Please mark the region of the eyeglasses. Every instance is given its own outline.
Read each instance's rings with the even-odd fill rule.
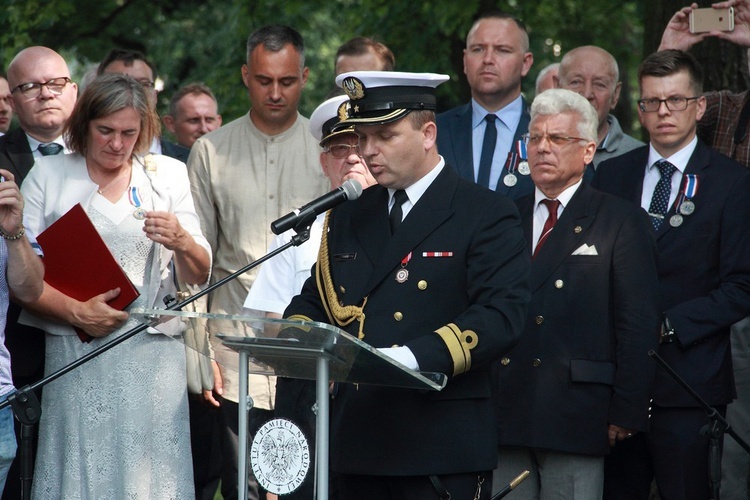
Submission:
[[[354,155],[357,151],[358,145],[338,144],[334,144],[324,148],[324,152],[329,153],[336,159],[342,159],[346,158],[351,154],[352,149],[354,149]]]
[[[35,97],[41,94],[42,90],[42,87],[46,87],[52,95],[61,95],[68,83],[71,83],[71,79],[67,77],[61,77],[59,78],[55,78],[44,83],[32,82],[22,84],[15,87],[11,92],[12,93],[19,91],[24,95],[28,97]]]
[[[553,134],[533,134],[527,133],[522,135],[523,140],[527,146],[530,145],[535,146],[541,143],[542,140],[546,138],[548,141],[556,146],[563,146],[570,142],[581,141],[591,142],[584,138]]]
[[[642,112],[657,112],[663,102],[666,106],[667,110],[672,111],[681,111],[687,109],[689,101],[696,100],[700,97],[678,97],[676,96],[665,99],[650,98],[652,99],[642,99],[637,101],[639,108]]]

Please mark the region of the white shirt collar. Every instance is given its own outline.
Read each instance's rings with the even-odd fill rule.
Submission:
[[[445,166],[445,162],[441,155],[440,160],[438,164],[420,179],[408,187],[404,189],[409,199],[402,207],[404,219],[408,213],[426,191]],[[388,188],[389,197],[389,201],[388,205],[389,209],[392,207],[394,194],[397,189]]]
[[[582,183],[582,178],[579,181],[572,185],[567,188],[556,197],[555,199],[559,201],[563,210],[567,206],[575,193]],[[535,187],[535,205],[534,203],[535,210],[538,208],[542,200],[549,199],[538,187]]]
[[[37,150],[41,144],[46,144],[55,143],[61,145],[63,148],[63,153],[66,154],[70,153],[70,151],[67,147],[61,136],[58,137],[52,141],[47,143],[40,142],[31,136],[26,132],[26,135],[29,145],[31,151],[34,157],[37,158],[44,156]]]
[[[656,151],[651,143],[649,143],[649,155],[647,167],[648,170],[653,169],[656,162],[663,159],[668,161],[678,169],[682,173],[684,173],[688,162],[694,151],[697,145],[697,136],[694,136],[691,142],[674,154],[667,158],[664,158]]]

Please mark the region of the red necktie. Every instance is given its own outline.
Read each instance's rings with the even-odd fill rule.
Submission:
[[[557,221],[558,217],[557,213],[560,202],[556,200],[543,199],[541,203],[545,204],[548,209],[549,214],[547,218],[533,254],[532,259],[536,257],[537,254],[548,237]]]

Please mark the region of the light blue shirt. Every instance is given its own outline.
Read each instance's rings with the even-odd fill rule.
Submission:
[[[517,98],[503,108],[494,113],[498,118],[495,122],[497,133],[497,140],[489,180],[490,187],[494,190],[498,183],[509,152],[512,151],[514,136],[519,124],[523,110],[522,96],[520,94]],[[472,143],[474,178],[475,182],[477,181],[483,140],[487,123],[485,117],[489,112],[473,99],[471,101],[472,111]]]

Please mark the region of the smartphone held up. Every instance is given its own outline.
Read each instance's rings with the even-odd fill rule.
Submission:
[[[702,33],[716,31],[733,31],[734,27],[734,9],[731,7],[722,9],[706,8],[695,9],[690,12],[689,20],[690,30],[691,33]]]

